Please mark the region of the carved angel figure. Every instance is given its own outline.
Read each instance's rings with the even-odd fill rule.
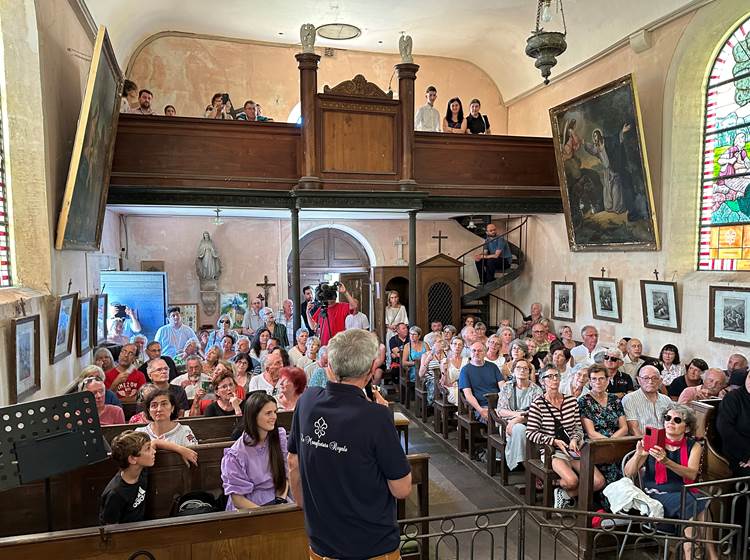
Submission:
[[[196,259],[196,270],[198,275],[201,280],[217,280],[221,273],[221,265],[217,250],[213,243],[208,232],[204,232],[201,240],[199,246]]]
[[[407,35],[402,35],[399,40],[399,49],[402,63],[413,63],[412,50],[412,40],[411,36]]]
[[[301,25],[300,32],[300,36],[302,47],[304,53],[314,53],[314,46],[316,35],[316,29],[314,25],[309,23]]]

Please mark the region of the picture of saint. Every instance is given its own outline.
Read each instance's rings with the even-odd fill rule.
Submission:
[[[570,294],[569,290],[561,289],[559,293],[558,306],[558,311],[565,313],[569,311],[570,303]]]
[[[723,330],[735,333],[745,333],[745,324],[746,310],[745,299],[728,298],[724,300],[723,313]]]
[[[600,309],[603,313],[605,311],[612,312],[614,311],[613,302],[612,291],[611,287],[607,286],[600,286],[598,292],[599,290],[599,299]]]
[[[661,320],[669,321],[671,317],[669,306],[668,292],[658,291],[653,291],[652,309],[654,318]]]

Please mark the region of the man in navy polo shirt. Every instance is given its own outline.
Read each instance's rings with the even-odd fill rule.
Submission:
[[[328,383],[325,388],[311,387],[304,392],[296,405],[288,447],[291,485],[294,498],[303,508],[310,545],[310,558],[361,559],[399,559],[399,531],[396,519],[396,500],[408,497],[411,491],[411,477],[410,468],[387,407],[368,401],[363,390],[369,381],[378,350],[378,342],[374,334],[358,329],[339,332],[328,344]]]
[[[476,342],[471,345],[471,361],[462,368],[459,377],[459,388],[462,392],[468,404],[474,408],[477,419],[483,422],[487,422],[488,410],[488,402],[484,394],[498,392],[500,384],[503,380],[502,374],[494,363],[485,360],[486,350],[483,342]]]

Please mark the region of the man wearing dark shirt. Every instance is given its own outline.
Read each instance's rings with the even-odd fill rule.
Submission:
[[[512,259],[512,254],[509,246],[506,240],[502,237],[498,236],[497,227],[491,223],[486,228],[487,237],[482,252],[474,256],[480,283],[485,283],[493,281],[497,270],[506,270],[510,268]]]
[[[488,402],[485,395],[489,393],[497,393],[500,385],[504,380],[501,373],[495,364],[484,360],[486,352],[483,342],[476,342],[471,345],[471,361],[461,369],[459,377],[458,386],[468,404],[474,408],[477,419],[483,422],[487,422],[488,408]]]
[[[339,381],[329,381],[325,388],[311,387],[304,392],[296,405],[288,447],[291,488],[296,501],[303,507],[310,546],[310,558],[341,558],[362,559],[382,556],[398,558],[399,531],[396,519],[396,499],[406,498],[412,489],[410,467],[400,443],[387,407],[367,400],[364,392],[377,358],[378,342],[373,334],[359,329],[352,329],[337,334],[328,344],[329,376]]]
[[[719,406],[717,421],[717,428],[723,442],[722,451],[729,461],[733,476],[738,477],[750,476],[750,376],[746,376],[744,384],[740,387],[726,395]]]
[[[408,340],[408,326],[404,323],[399,323],[397,326],[396,335],[391,337],[388,343],[388,354],[390,358],[390,364],[389,369],[392,379],[396,382],[398,382],[401,363],[401,358],[404,346],[405,346]]]

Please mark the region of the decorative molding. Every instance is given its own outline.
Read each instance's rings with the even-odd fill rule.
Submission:
[[[324,94],[348,96],[393,99],[393,92],[386,93],[374,83],[370,82],[361,74],[357,74],[352,80],[347,80],[340,83],[332,88],[327,85],[324,86]]]
[[[652,31],[642,29],[637,32],[629,36],[629,42],[630,46],[638,55],[652,47]]]
[[[341,110],[355,112],[371,112],[384,113],[395,117],[397,113],[397,106],[372,104],[366,104],[352,103],[341,101],[335,101],[321,100],[320,107],[322,109]]]

